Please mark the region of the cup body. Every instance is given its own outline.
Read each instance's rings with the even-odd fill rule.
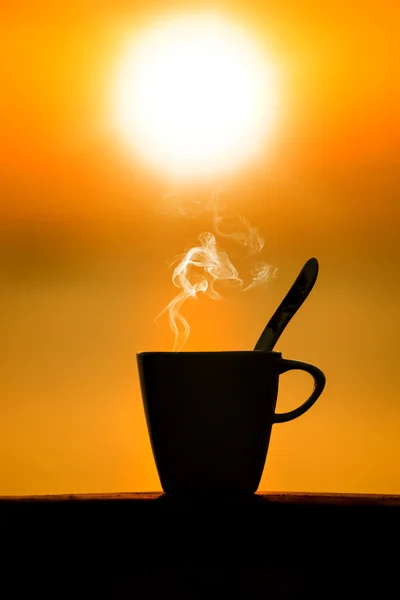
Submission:
[[[280,353],[245,351],[241,352],[146,352],[138,354],[137,358],[142,395],[150,440],[163,491],[172,494],[184,494],[213,492],[242,494],[253,493],[257,490],[262,474],[267,454],[278,391]]]

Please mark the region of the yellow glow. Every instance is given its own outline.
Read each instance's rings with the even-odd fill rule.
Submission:
[[[248,33],[219,15],[208,13],[166,17],[150,27],[130,43],[117,70],[115,105],[117,125],[129,142],[147,161],[175,176],[187,178],[215,176],[230,170],[256,155],[261,149],[276,120],[277,94],[276,74],[272,63]]]

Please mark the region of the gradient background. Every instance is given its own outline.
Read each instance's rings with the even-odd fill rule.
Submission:
[[[155,327],[154,318],[174,295],[168,260],[184,250],[187,242],[209,227],[208,221],[175,219],[156,212],[162,194],[171,190],[170,183],[136,159],[113,131],[110,116],[110,84],[124,44],[150,15],[181,7],[205,6],[206,2],[138,2],[121,0],[71,1],[56,9],[53,1],[16,1],[0,11],[1,90],[0,221],[0,494],[32,494],[160,490],[144,419],[136,367],[136,352],[143,350],[172,350],[173,336],[169,329]],[[259,490],[400,493],[399,257],[398,242],[400,227],[399,8],[395,0],[272,0],[268,2],[215,2],[267,40],[282,76],[282,119],[265,155],[227,180],[226,196],[231,207],[259,228],[266,241],[262,259],[279,266],[279,277],[268,286],[221,303],[204,298],[183,310],[193,329],[185,350],[252,349],[266,322],[309,256],[317,256],[321,269],[315,289],[276,346],[285,356],[315,363],[327,373],[327,388],[313,409],[295,422],[274,426],[268,458]],[[282,377],[279,405],[281,411],[297,406],[311,390],[307,375],[292,373]]]

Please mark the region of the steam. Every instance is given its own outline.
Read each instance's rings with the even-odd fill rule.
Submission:
[[[171,265],[176,264],[172,277],[173,284],[181,290],[158,315],[156,321],[164,314],[168,314],[170,326],[175,336],[173,351],[181,351],[190,333],[190,326],[180,311],[185,301],[190,298],[198,299],[197,293],[201,292],[213,299],[219,300],[223,297],[215,290],[215,283],[219,281],[236,286],[244,291],[266,284],[271,279],[277,276],[277,269],[260,261],[255,262],[250,271],[251,281],[246,286],[225,250],[220,247],[214,234],[209,232],[202,232],[198,238],[198,244],[190,247],[185,253],[174,260]],[[164,196],[160,213],[189,218],[195,218],[206,212],[211,212],[214,231],[218,237],[235,242],[244,248],[243,260],[261,252],[265,243],[257,228],[250,225],[244,216],[227,214],[227,206],[221,204],[221,191],[218,187],[211,195],[208,202],[205,206],[198,201],[192,200],[180,202],[177,194],[173,193]]]
[[[208,208],[213,214],[213,223],[216,233],[221,237],[232,240],[244,246],[247,250],[244,258],[251,256],[261,251],[264,246],[264,240],[259,233],[258,228],[252,227],[244,217],[240,215],[221,214],[221,210],[224,211],[228,207],[220,205],[220,189],[212,194]]]
[[[251,271],[252,275],[252,282],[243,289],[243,291],[246,291],[257,286],[264,284],[272,278],[277,278],[278,268],[267,265],[262,262],[256,262],[253,267]]]
[[[180,259],[173,273],[172,280],[175,286],[182,290],[158,316],[157,320],[163,313],[168,312],[170,326],[175,335],[175,341],[173,351],[180,351],[187,340],[190,330],[189,324],[179,312],[184,302],[190,297],[197,298],[197,293],[202,292],[213,299],[221,299],[221,295],[213,288],[216,281],[230,281],[241,286],[242,282],[236,269],[231,262],[225,251],[219,249],[214,234],[205,231],[198,238],[200,245],[190,248]],[[202,272],[193,274],[193,267],[199,267]],[[192,278],[193,282],[188,279]]]

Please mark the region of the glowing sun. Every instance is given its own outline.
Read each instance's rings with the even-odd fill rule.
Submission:
[[[175,176],[187,178],[202,178],[221,174],[238,166],[258,153],[276,121],[277,95],[276,71],[273,64],[249,34],[234,23],[218,15],[204,13],[164,18],[136,36],[127,47],[116,74],[114,113],[118,128],[132,146],[149,162]]]

